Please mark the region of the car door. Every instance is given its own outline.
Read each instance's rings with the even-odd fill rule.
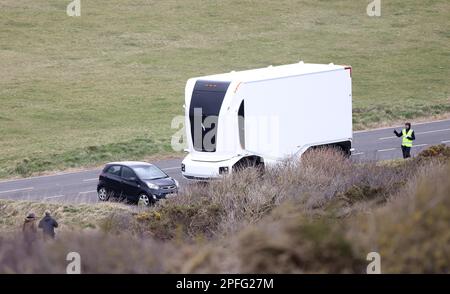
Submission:
[[[122,193],[122,188],[121,184],[122,180],[120,176],[121,170],[121,166],[119,165],[111,165],[106,171],[104,180],[105,182],[105,186],[108,191],[112,192],[115,197],[120,197]]]
[[[135,173],[131,168],[124,166],[123,165],[121,172],[122,186],[122,190],[125,197],[130,200],[137,200],[141,189],[140,183]]]

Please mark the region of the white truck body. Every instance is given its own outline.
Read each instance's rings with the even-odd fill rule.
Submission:
[[[259,164],[270,165],[290,157],[299,158],[309,147],[336,144],[349,153],[352,137],[352,102],[351,67],[328,64],[309,64],[301,63],[278,66],[192,78],[187,81],[185,92],[185,120],[188,154],[182,164],[182,174],[187,179],[209,179],[218,177],[222,174],[231,173],[236,165],[244,159],[251,159]]]

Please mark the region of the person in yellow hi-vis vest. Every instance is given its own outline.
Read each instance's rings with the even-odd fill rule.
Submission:
[[[411,129],[411,125],[409,122],[405,123],[405,127],[400,133],[395,130],[394,129],[394,134],[398,137],[402,137],[402,143],[401,147],[403,155],[403,158],[407,158],[411,157],[410,154],[411,149],[413,141],[415,138],[414,130]]]

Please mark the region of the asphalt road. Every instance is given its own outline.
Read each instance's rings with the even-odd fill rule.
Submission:
[[[67,202],[88,203],[97,202],[96,190],[96,186],[100,170],[95,169],[82,171],[63,173],[14,180],[0,181],[0,198],[22,200],[34,200],[54,202]],[[382,160],[400,158],[401,154],[400,144],[401,139],[396,137],[393,133],[393,128],[384,128],[375,130],[363,131],[354,133],[353,144],[355,150],[352,156],[352,160]],[[416,137],[412,150],[413,156],[428,146],[442,143],[450,145],[450,120],[443,120],[434,122],[424,123],[413,125]],[[185,184],[181,176],[180,167],[181,159],[169,159],[154,162],[170,176],[180,181],[181,185]],[[401,131],[401,125],[396,130]]]

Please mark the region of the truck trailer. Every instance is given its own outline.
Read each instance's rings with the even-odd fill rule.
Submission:
[[[298,160],[308,149],[324,146],[331,146],[339,148],[346,154],[350,155],[352,139],[352,70],[350,66],[327,64],[311,64],[301,62],[294,64],[284,65],[191,78],[187,81],[185,89],[185,125],[188,154],[182,162],[181,169],[184,177],[193,180],[205,180],[217,178],[248,166],[259,166],[266,167],[288,159]]]

